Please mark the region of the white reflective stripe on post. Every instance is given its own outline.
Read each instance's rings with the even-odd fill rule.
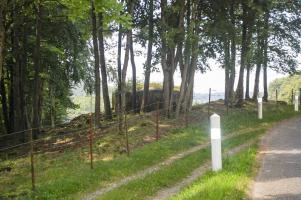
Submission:
[[[213,171],[217,171],[222,169],[222,161],[221,142],[221,137],[220,120],[220,116],[216,114],[212,114],[210,118],[211,134],[211,145],[212,163],[212,169]]]
[[[297,94],[295,97],[295,111],[298,111],[298,108],[299,104],[298,106],[299,102],[299,98]]]
[[[262,98],[258,98],[258,119],[262,119],[263,118],[262,113]]]

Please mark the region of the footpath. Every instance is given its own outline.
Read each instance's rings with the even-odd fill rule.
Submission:
[[[277,125],[267,134],[263,140],[262,148],[260,152],[260,167],[252,188],[252,199],[257,200],[273,199],[280,200],[301,200],[301,117],[284,121]]]

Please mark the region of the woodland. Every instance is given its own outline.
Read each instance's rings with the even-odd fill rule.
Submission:
[[[263,77],[263,99],[268,102],[268,68],[282,73],[293,74],[298,73],[298,56],[300,52],[301,24],[301,0],[278,0],[144,0],[0,0],[0,132],[2,135],[34,128],[33,133],[35,139],[43,126],[55,126],[63,121],[68,108],[77,108],[71,99],[73,88],[82,83],[87,94],[95,94],[95,109],[94,122],[96,127],[102,127],[102,120],[111,120],[115,116],[121,116],[124,111],[126,90],[131,93],[132,112],[147,111],[150,95],[150,79],[153,71],[163,72],[162,88],[163,108],[168,116],[174,110],[176,119],[181,112],[192,110],[194,79],[196,71],[201,71],[206,77],[206,71],[210,70],[209,59],[217,60],[225,75],[225,105],[241,107],[246,100],[257,100],[261,73]],[[136,72],[138,67],[144,69],[143,96],[141,105],[137,103],[137,76]],[[113,110],[109,94],[109,82],[113,82],[119,102],[117,107]],[[174,74],[177,69],[181,75],[181,82],[178,98],[174,99]],[[136,65],[135,59],[139,52],[137,46],[142,46],[146,52],[144,66]],[[255,71],[254,89],[250,87],[251,71]],[[127,84],[128,68],[131,67],[131,82]],[[104,105],[104,112],[101,114],[100,105],[101,100]],[[16,140],[24,142],[25,138],[21,135]],[[109,55],[109,50],[114,50],[117,54]]]

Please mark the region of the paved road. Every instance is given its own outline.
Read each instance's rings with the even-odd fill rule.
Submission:
[[[281,123],[271,130],[269,134],[265,136],[261,157],[261,163],[258,175],[253,186],[252,195],[254,200],[274,199],[279,200],[301,200],[301,118],[295,118]]]

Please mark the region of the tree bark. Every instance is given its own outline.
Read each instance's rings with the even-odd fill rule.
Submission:
[[[224,61],[225,79],[225,99],[224,104],[227,105],[229,104],[229,99],[231,87],[230,76],[231,67],[230,60],[230,42],[228,38],[226,38],[224,44]]]
[[[265,11],[264,20],[264,30],[265,30],[264,34],[264,38],[263,55],[263,81],[264,91],[263,100],[267,102],[268,100],[268,91],[267,76],[268,58],[268,40],[269,32],[268,34],[269,28],[269,11],[267,10]]]
[[[258,98],[259,90],[260,73],[261,69],[262,59],[262,50],[263,46],[261,36],[260,30],[260,26],[258,23],[257,30],[257,45],[256,62],[256,68],[255,77],[254,86],[253,95],[252,99],[255,100]]]
[[[130,31],[130,55],[132,70],[132,108],[133,112],[137,112],[138,111],[137,106],[137,100],[136,83],[136,67],[134,55],[133,42],[132,35],[132,31]]]
[[[1,89],[0,90],[1,102],[4,121],[4,124],[6,129],[6,133],[8,133],[12,132],[9,120],[8,103],[7,98],[6,87],[5,89],[4,74],[0,80],[0,85]]]
[[[100,65],[99,58],[99,52],[97,38],[97,28],[96,15],[95,11],[94,0],[90,0],[91,8],[91,12],[90,16],[91,20],[92,38],[93,42],[94,58],[94,62],[95,88],[95,125],[96,127],[100,127],[101,123],[100,125],[100,73],[99,69]]]
[[[33,102],[32,107],[33,105],[32,111],[33,109],[33,123],[32,121],[33,134],[34,138],[37,138],[38,132],[39,134],[41,115],[40,117],[41,99],[41,79],[40,74],[42,70],[41,61],[40,42],[41,44],[41,7],[40,2],[37,2],[36,9],[36,22],[35,26],[36,31],[35,35],[36,37],[35,41],[34,62],[35,75],[34,76],[34,85]]]
[[[244,99],[244,71],[246,67],[248,51],[249,51],[249,47],[250,43],[252,28],[252,21],[254,16],[251,16],[251,11],[247,4],[243,2],[242,4],[243,8],[243,15],[242,34],[242,38],[241,57],[241,63],[238,83],[236,91],[236,100],[237,98],[236,106],[240,107],[243,103]]]
[[[4,25],[5,21],[4,19],[5,15],[5,11],[7,3],[7,0],[1,0],[0,13],[0,81],[2,77],[3,67],[3,59],[5,40],[5,27]]]
[[[143,99],[141,108],[145,113],[147,110],[148,109],[144,107],[148,105],[149,93],[149,87],[150,81],[151,67],[152,55],[153,37],[153,31],[154,27],[153,23],[153,0],[149,0],[149,13],[148,24],[149,24],[148,31],[148,43],[147,54],[147,58],[145,72],[144,88],[143,95]]]
[[[250,99],[250,91],[249,93],[250,89],[250,69],[251,67],[249,63],[248,62],[247,67],[246,72],[247,70],[246,79],[246,86],[245,99],[248,100]]]
[[[231,41],[230,52],[231,50],[230,63],[231,67],[229,81],[229,96],[228,98],[231,106],[232,106],[234,97],[234,87],[236,72],[235,65],[236,67],[236,30],[235,21],[234,6],[234,2],[233,0],[231,1],[230,12],[231,22],[232,28],[231,37]]]
[[[122,82],[121,87],[122,99],[121,103],[122,107],[122,110],[126,111],[126,78],[128,65],[129,59],[129,55],[130,39],[130,35],[129,37],[130,32],[128,30],[126,36],[127,34],[126,44],[124,60],[122,71]]]
[[[112,119],[112,115],[110,101],[108,88],[107,75],[105,60],[104,44],[103,29],[103,16],[101,12],[98,17],[99,19],[99,26],[98,37],[99,47],[100,63],[101,69],[102,83],[103,101],[104,101],[105,117],[107,119]]]
[[[118,109],[119,133],[121,133],[122,127],[122,121],[123,117],[122,112],[122,77],[121,60],[121,56],[122,36],[122,27],[123,26],[119,25],[118,40],[118,52],[117,56],[118,78],[118,104],[117,102]],[[115,111],[116,113],[116,110]]]

